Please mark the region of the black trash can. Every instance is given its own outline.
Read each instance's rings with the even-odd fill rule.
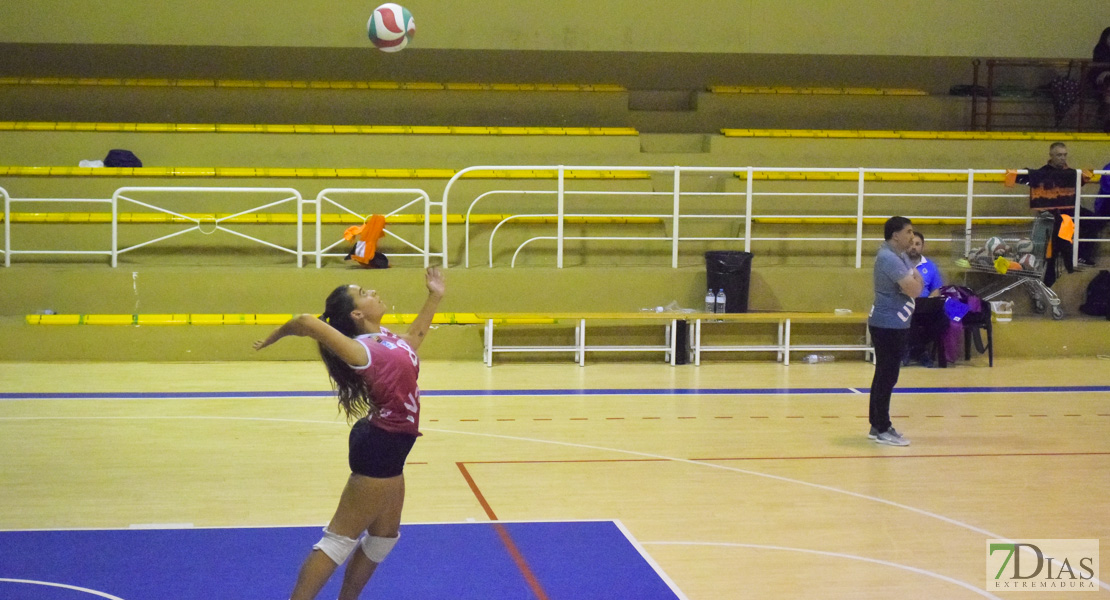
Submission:
[[[716,291],[723,289],[726,296],[725,313],[743,313],[748,312],[748,305],[751,271],[752,253],[739,251],[710,251],[705,253],[707,282],[707,288]]]

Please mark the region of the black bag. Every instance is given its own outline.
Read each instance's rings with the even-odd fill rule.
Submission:
[[[380,251],[376,251],[369,263],[363,265],[356,262],[355,264],[364,268],[373,269],[380,269],[389,268],[389,261],[387,256]],[[344,260],[353,261],[356,249],[354,247],[346,256]]]
[[[130,150],[116,149],[111,149],[103,161],[105,167],[140,168],[144,165]]]
[[[1089,283],[1086,290],[1085,303],[1080,306],[1080,311],[1086,314],[1094,316],[1102,316],[1110,320],[1110,271],[1106,270],[1101,270]]]

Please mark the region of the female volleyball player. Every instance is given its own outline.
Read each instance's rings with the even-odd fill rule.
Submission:
[[[416,352],[427,333],[445,289],[444,275],[434,266],[426,271],[426,285],[429,293],[426,302],[406,333],[399,336],[380,326],[386,307],[376,292],[356,285],[339,286],[328,296],[325,310],[320,319],[306,313],[293,318],[253,346],[259,350],[288,335],[311,337],[318,342],[321,355],[348,419],[357,419],[349,435],[349,463],[352,472],[341,495],[338,508],[319,541],[301,567],[291,600],[313,599],[338,567],[349,558],[339,599],[354,600],[397,541],[405,489],[402,471],[406,458],[419,434],[419,390],[417,384],[419,362]]]

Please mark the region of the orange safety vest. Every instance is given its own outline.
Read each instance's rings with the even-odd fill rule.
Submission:
[[[383,215],[375,214],[368,218],[363,225],[349,227],[343,234],[345,240],[352,241],[357,239],[355,247],[349,256],[362,265],[369,265],[375,255],[377,242],[384,234],[386,220]]]

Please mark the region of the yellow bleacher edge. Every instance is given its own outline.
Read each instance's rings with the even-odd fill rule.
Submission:
[[[158,123],[0,121],[0,131],[113,132],[158,133],[281,133],[314,134],[402,135],[488,135],[521,136],[566,136],[570,135],[631,136],[640,135],[633,127],[519,127],[497,126],[482,127],[468,126],[410,126],[362,125],[276,124]]]
[[[159,87],[215,87],[238,88],[307,89],[429,90],[494,91],[625,92],[625,87],[614,84],[532,83],[447,83],[425,82],[272,80],[233,80],[142,78],[77,78],[55,77],[0,77],[0,85],[57,85]]]
[[[302,168],[182,167],[103,168],[27,166],[0,166],[0,176],[16,177],[135,177],[242,178],[336,178],[359,179],[449,179],[459,172],[451,169],[336,169]],[[478,170],[465,173],[463,178],[484,178],[553,179],[557,177],[557,170]],[[583,179],[650,179],[650,173],[643,171],[568,170],[564,172],[564,178]]]
[[[81,325],[152,326],[191,325],[251,325],[278,326],[283,324],[295,315],[292,314],[147,314],[127,315],[103,314],[25,315],[25,321],[31,325]],[[433,324],[480,324],[485,322],[474,313],[437,313],[433,320]],[[392,325],[413,323],[416,314],[387,314],[382,317],[382,324]]]
[[[848,130],[767,129],[751,129],[725,128],[720,131],[726,137],[768,138],[779,137],[814,138],[896,139],[978,140],[993,141],[1025,140],[1046,141],[1110,141],[1110,134],[1098,133],[998,132],[942,131]]]

